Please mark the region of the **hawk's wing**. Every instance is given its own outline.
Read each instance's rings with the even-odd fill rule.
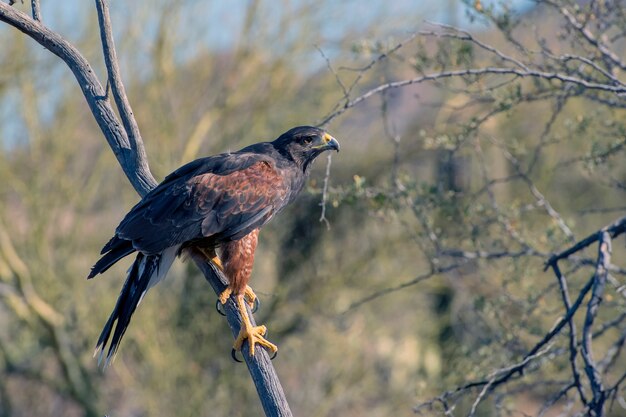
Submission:
[[[282,176],[269,156],[253,153],[235,153],[218,155],[189,163],[171,174],[158,186],[143,198],[127,215],[117,228],[115,237],[104,247],[103,252],[109,251],[121,241],[131,241],[133,248],[147,254],[159,253],[169,247],[208,238],[216,244],[226,241],[239,239],[269,221],[272,216],[284,206],[288,199],[290,182]]]

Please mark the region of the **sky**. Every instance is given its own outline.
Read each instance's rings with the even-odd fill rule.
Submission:
[[[377,32],[367,34],[375,39],[379,35],[383,40],[392,34],[401,38],[420,28],[428,21],[450,24],[476,32],[486,29],[485,23],[470,21],[460,0],[447,0],[436,2],[409,0],[368,0],[348,0],[329,2],[309,2],[305,0],[261,1],[261,20],[268,25],[265,29],[278,28],[282,17],[293,15],[295,10],[311,5],[304,13],[315,14],[320,26],[316,29],[323,35],[323,44],[319,45],[332,59],[338,41],[348,34],[360,34],[370,27],[377,26]],[[164,16],[168,19],[176,19],[176,33],[171,34],[181,40],[176,44],[177,58],[180,64],[197,56],[199,47],[217,51],[230,49],[238,40],[244,23],[246,10],[252,0],[192,0],[176,15]],[[161,16],[159,7],[147,7],[151,4],[176,4],[177,0],[161,1],[135,0],[126,2],[111,0],[110,5],[115,37],[123,75],[132,69],[135,79],[151,76],[148,72],[142,73],[142,68],[150,68],[140,62],[148,57],[134,51],[149,51]],[[85,51],[80,48],[81,41],[98,36],[95,8],[92,1],[77,0],[45,1],[41,1],[43,22],[78,46],[97,70],[102,71],[100,50]],[[55,58],[41,48],[34,46],[38,64],[50,69],[39,88],[45,98],[40,109],[43,121],[53,115],[54,103],[73,78],[63,64],[54,63]],[[17,96],[15,91],[10,91],[0,99],[1,143],[8,147],[23,141],[23,126],[15,113]],[[490,2],[482,1],[485,8],[491,3],[508,5],[520,12],[530,8],[534,3],[528,0]],[[305,67],[313,71],[324,66],[325,62],[313,46]],[[281,45],[267,45],[271,52],[280,53]],[[10,74],[0,75],[0,81],[10,82]],[[25,1],[19,8],[29,12],[29,2]],[[133,38],[138,44],[129,44],[124,40]],[[2,25],[0,31],[6,31],[15,29]]]

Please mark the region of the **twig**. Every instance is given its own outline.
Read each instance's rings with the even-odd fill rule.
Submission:
[[[573,383],[577,390],[580,398],[583,404],[587,405],[588,403],[586,396],[585,396],[583,387],[580,380],[580,372],[576,363],[578,353],[577,344],[576,327],[572,316],[568,320],[569,330],[570,328],[569,337],[570,365],[574,379]],[[559,286],[564,306],[568,311],[571,307],[571,302],[569,294],[567,282],[560,270],[558,263],[552,264],[553,271],[557,279]]]
[[[106,0],[96,0],[95,3],[97,11],[104,58],[108,76],[107,81],[107,89],[104,96],[108,94],[109,85],[130,143],[131,148],[139,164],[142,161],[147,161],[145,150],[139,129],[126,94],[125,88],[122,82],[111,26],[111,22],[108,5]]]
[[[527,356],[520,362],[494,371],[490,374],[488,382],[483,387],[481,391],[473,403],[469,413],[467,417],[473,417],[475,414],[478,406],[488,393],[493,384],[497,381],[499,374],[506,374],[514,370],[523,368],[531,361],[545,354],[550,351],[552,345],[548,344],[545,348],[532,355]]]
[[[359,96],[346,102],[341,108],[328,115],[320,124],[325,125],[349,109],[366,100],[372,96],[383,92],[390,89],[399,88],[424,82],[448,78],[458,78],[470,76],[497,75],[508,75],[525,78],[537,78],[549,81],[555,80],[574,84],[590,90],[595,90],[609,92],[617,94],[622,94],[626,93],[626,86],[619,86],[599,83],[557,72],[550,72],[533,69],[524,70],[519,68],[501,67],[484,67],[482,68],[475,68],[445,71],[424,75],[410,79],[385,83],[371,89]]]
[[[328,189],[330,174],[330,170],[332,161],[332,157],[330,152],[327,157],[327,161],[325,174],[323,184],[322,195],[322,199],[320,203],[321,209],[321,213],[319,221],[325,223],[328,230],[330,230],[330,223],[326,217],[326,212],[328,196]]]
[[[600,73],[605,77],[610,80],[617,85],[624,85],[624,83],[612,74],[601,67],[595,62],[585,57],[576,55],[567,54],[556,56],[546,51],[542,51],[542,53],[552,59],[562,61],[560,62],[566,63],[570,61],[579,61],[591,67]]]
[[[548,215],[554,219],[561,230],[572,242],[575,238],[573,233],[559,212],[554,209],[550,203],[538,189],[528,175],[524,172],[518,159],[501,144],[493,138],[492,142],[501,148],[502,152],[505,157],[513,166],[519,176],[528,187],[531,193],[537,201],[537,205],[544,208]]]
[[[589,405],[590,410],[594,412],[596,416],[603,415],[603,408],[606,396],[599,371],[593,357],[592,349],[591,345],[592,341],[592,327],[600,304],[602,300],[603,295],[608,273],[608,265],[610,264],[611,248],[611,239],[607,230],[600,233],[599,240],[598,259],[594,277],[592,295],[588,305],[583,331],[582,355],[585,366],[585,371],[589,380],[591,389],[593,393],[593,397],[592,401]]]
[[[563,396],[567,394],[567,392],[575,386],[575,382],[570,382],[563,387],[559,392],[547,401],[545,402],[536,417],[543,417],[550,408],[560,400]]]
[[[603,234],[603,232],[608,232],[611,239],[614,238],[626,231],[626,215],[578,242],[571,247],[563,251],[552,256],[546,263],[544,269],[545,270],[558,261],[562,259],[567,258],[577,252],[585,248],[599,240]]]
[[[505,54],[492,46],[485,43],[477,39],[469,33],[453,26],[435,22],[427,21],[426,22],[434,26],[442,28],[453,32],[455,33],[443,32],[422,31],[418,34],[425,36],[432,36],[440,38],[451,38],[471,42],[484,50],[495,55],[504,61],[509,62],[524,70],[529,70],[528,66],[517,59]]]
[[[439,401],[445,401],[449,398],[457,395],[468,390],[483,387],[488,384],[490,385],[488,391],[491,391],[500,385],[510,380],[514,375],[522,373],[529,362],[526,359],[534,357],[557,335],[573,316],[577,312],[585,297],[592,287],[594,280],[592,277],[580,291],[577,298],[570,308],[566,313],[555,325],[533,348],[529,350],[520,363],[505,369],[507,371],[495,379],[485,379],[469,382],[452,390],[445,392],[441,395],[417,407],[419,407]]]
[[[599,51],[606,60],[613,63],[623,70],[626,70],[626,64],[620,59],[618,55],[602,42],[596,38],[596,37],[589,29],[586,25],[578,21],[576,17],[565,7],[560,6],[551,1],[546,1],[544,2],[552,6],[560,12],[570,24],[573,27],[593,46]]]
[[[347,94],[345,98],[348,100],[350,94],[358,84],[361,80],[366,72],[368,71],[374,66],[387,58],[409,43],[420,34],[416,32],[417,33],[413,33],[406,38],[401,41],[389,50],[381,54],[374,59],[368,64],[361,68],[354,68],[340,67],[339,69],[347,70],[352,71],[357,71],[358,75],[354,81],[353,81],[348,89]]]
[[[328,69],[334,76],[338,85],[341,88],[345,98],[349,98],[349,92],[339,75],[332,65],[329,58],[327,56],[321,48],[317,45],[315,45],[315,47],[318,51],[325,61]]]
[[[38,0],[31,0],[31,2],[32,16],[35,21],[41,22],[41,18],[40,1]]]
[[[371,294],[351,304],[343,313],[343,315],[357,308],[366,303],[390,293],[398,291],[417,284],[437,275],[446,273],[456,269],[462,266],[462,264],[453,264],[448,266],[442,267],[428,272],[418,276],[408,281],[402,283],[395,286],[389,287]]]

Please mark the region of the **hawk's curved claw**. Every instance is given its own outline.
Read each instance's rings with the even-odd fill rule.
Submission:
[[[258,298],[250,286],[246,286],[244,290],[244,295],[246,302],[251,309],[252,313],[256,312],[260,304]],[[228,300],[228,299],[233,293],[232,289],[229,285],[219,296],[219,302],[224,305]]]
[[[257,296],[256,298],[256,295],[252,302],[251,311],[252,313],[256,313],[260,306],[260,302]]]
[[[216,311],[221,315],[226,317],[226,313],[223,306],[224,305],[219,298],[216,302],[216,307],[215,305]],[[260,302],[258,298],[255,298],[252,305],[251,306],[251,311],[253,314],[256,313],[260,305]]]
[[[267,328],[263,325],[259,326],[253,326],[248,315],[247,309],[245,307],[246,302],[243,295],[239,295],[236,299],[238,309],[241,315],[242,320],[239,333],[234,343],[233,348],[235,350],[241,350],[244,343],[248,343],[250,356],[254,356],[256,344],[257,345],[261,346],[274,353],[278,350],[277,346],[270,342],[264,337],[267,332]]]
[[[240,363],[244,362],[243,361],[238,359],[237,356],[237,350],[233,348],[232,348],[231,352],[231,356],[234,361]]]
[[[238,356],[237,358],[237,352],[239,351],[234,348],[232,348],[231,351],[231,356],[234,361],[239,363],[243,363],[243,360],[239,360]],[[274,360],[277,356],[278,352],[277,350],[275,351],[273,351],[273,353],[271,357],[270,356],[270,360]]]
[[[216,307],[215,305],[216,310],[220,315],[225,316],[226,316],[226,314],[223,305],[220,301],[219,298],[216,302]]]

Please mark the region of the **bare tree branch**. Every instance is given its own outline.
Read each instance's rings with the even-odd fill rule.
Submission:
[[[603,295],[608,273],[608,265],[610,264],[611,248],[611,239],[607,230],[600,233],[599,240],[598,259],[595,273],[591,299],[588,304],[583,331],[582,355],[585,365],[585,371],[590,382],[591,389],[593,393],[593,399],[589,407],[596,417],[604,414],[604,403],[606,399],[606,393],[601,378],[600,373],[593,357],[592,346],[592,327],[600,304],[602,300]]]
[[[626,85],[616,85],[600,83],[573,76],[565,73],[544,71],[535,69],[525,69],[505,67],[485,67],[481,68],[475,68],[445,71],[428,74],[410,79],[385,83],[369,90],[354,99],[347,100],[342,107],[328,115],[319,125],[325,125],[349,109],[373,96],[390,89],[405,87],[410,85],[419,84],[426,81],[432,81],[447,78],[458,78],[470,76],[499,75],[507,75],[525,78],[536,78],[551,81],[555,80],[574,84],[590,90],[595,90],[609,92],[617,94],[622,94],[626,93]]]
[[[144,195],[157,184],[149,169],[147,162],[141,155],[133,150],[143,148],[143,143],[131,144],[128,136],[120,124],[110,103],[106,97],[106,93],[90,64],[75,47],[57,33],[51,30],[39,22],[35,21],[27,15],[11,7],[5,3],[0,2],[0,20],[14,27],[29,36],[64,61],[73,73],[86,99],[91,111],[126,175],[137,192]]]
[[[330,170],[332,162],[332,157],[330,153],[327,158],[327,162],[326,167],[325,174],[323,182],[322,195],[322,199],[320,203],[321,208],[321,212],[319,220],[320,222],[324,222],[328,230],[330,230],[330,223],[327,218],[326,214],[328,199],[328,191],[330,175]]]
[[[137,155],[140,160],[147,160],[143,143],[136,120],[135,119],[122,82],[112,31],[108,5],[106,0],[96,0],[95,2],[98,15],[99,25],[104,57],[108,75],[107,85],[110,84],[112,93],[126,132],[128,135],[132,149]]]
[[[244,343],[242,347],[243,356],[254,382],[266,416],[271,417],[288,417],[292,415],[282,387],[267,351],[262,348],[256,348],[254,357],[249,355],[248,344]],[[228,285],[228,281],[222,272],[212,263],[207,261],[204,256],[196,252],[190,252],[192,258],[214,290],[217,294],[221,294]],[[235,302],[232,296],[224,306],[225,314],[234,337],[238,335],[242,321]],[[247,306],[252,326],[256,325],[253,316]]]
[[[41,15],[40,4],[39,0],[31,0],[31,4],[32,14],[33,19],[39,22],[41,22]]]
[[[622,233],[626,232],[626,216],[625,216],[604,227],[598,231],[581,240],[571,247],[563,251],[552,256],[546,263],[544,270],[545,270],[555,263],[562,259],[567,258],[577,252],[600,240],[604,232],[608,232],[610,237],[614,238]]]
[[[614,64],[623,70],[626,70],[626,64],[621,60],[617,54],[595,36],[589,29],[586,24],[579,21],[568,8],[559,5],[551,1],[545,1],[545,3],[550,5],[560,12],[562,15],[569,23],[573,27],[594,47],[601,53],[605,60]]]
[[[580,372],[576,361],[578,353],[577,344],[576,327],[572,316],[568,320],[569,330],[570,328],[569,337],[570,363],[572,370],[572,374],[574,379],[573,383],[579,394],[581,400],[586,406],[588,403],[580,378]],[[571,308],[571,302],[569,294],[567,282],[557,263],[552,264],[553,271],[558,281],[560,290],[564,305],[567,311]]]

